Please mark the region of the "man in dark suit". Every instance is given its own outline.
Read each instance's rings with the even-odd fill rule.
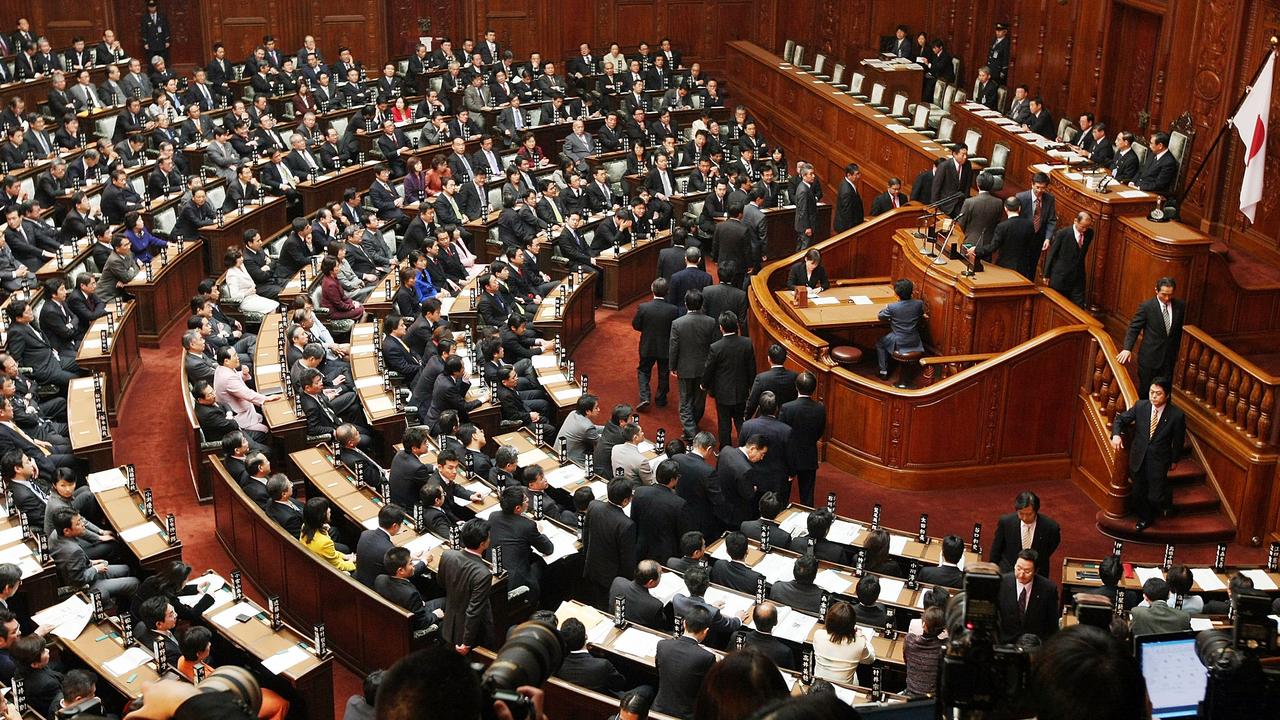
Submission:
[[[712,276],[703,269],[703,255],[701,249],[695,245],[685,249],[684,256],[685,267],[671,275],[667,295],[667,301],[681,309],[681,316],[693,308],[687,308],[688,293],[693,290],[699,291],[699,309],[704,309],[705,300],[701,292],[713,283]]]
[[[679,637],[660,640],[656,647],[655,662],[659,680],[658,692],[653,701],[652,710],[679,718],[688,718],[692,716],[694,703],[707,673],[715,663],[716,656],[701,645],[709,634],[711,618],[710,613],[702,607],[695,607],[684,619],[684,634]]]
[[[990,262],[995,255],[997,265],[1017,271],[1029,280],[1033,280],[1041,251],[1042,242],[1034,227],[1032,218],[1022,217],[1022,202],[1015,196],[1005,199],[1003,204],[1005,219],[996,226],[987,245],[979,244],[969,250],[971,263],[975,258]]]
[[[62,388],[64,393],[71,380],[82,372],[73,353],[60,353],[33,324],[34,316],[30,303],[21,299],[10,302],[9,311],[12,322],[8,329],[6,350],[23,366],[32,368],[31,376],[41,383],[52,383]]]
[[[887,379],[889,375],[888,364],[891,354],[895,352],[923,352],[924,348],[921,333],[925,312],[925,306],[922,300],[912,298],[914,286],[910,280],[900,279],[894,282],[894,290],[898,300],[882,309],[878,314],[878,319],[889,322],[890,332],[880,338],[876,345],[878,361],[878,374],[881,379]]]
[[[711,569],[711,580],[718,585],[749,594],[755,594],[759,582],[764,576],[748,567],[744,562],[749,545],[746,536],[740,532],[734,531],[726,534],[724,538],[725,549],[731,559],[718,561]]]
[[[805,553],[796,558],[793,567],[793,580],[774,582],[771,586],[769,598],[779,604],[810,612],[818,612],[825,590],[814,582],[818,569],[818,560],[811,554]]]
[[[665,602],[651,595],[649,591],[658,585],[662,569],[658,562],[651,560],[641,560],[635,569],[634,579],[618,576],[610,584],[607,600],[608,609],[612,611],[614,599],[622,596],[625,600],[625,619],[652,629],[666,630],[668,626],[663,613]]]
[[[966,245],[978,246],[990,243],[996,227],[1004,218],[1002,200],[991,193],[994,186],[994,176],[984,171],[977,177],[978,194],[964,200],[958,222],[964,232]]]
[[[586,513],[586,524],[583,536],[584,567],[583,576],[589,585],[593,601],[597,608],[610,609],[608,592],[616,577],[631,578],[636,564],[636,548],[637,536],[635,522],[622,510],[632,502],[632,485],[625,480],[615,479],[608,483],[607,501],[593,500]]]
[[[998,84],[992,80],[990,68],[984,66],[979,69],[973,100],[992,110],[998,110]]]
[[[1030,115],[1022,124],[1023,129],[1029,132],[1037,134],[1052,141],[1057,134],[1051,114],[1043,106],[1043,101],[1041,97],[1037,96],[1030,99],[1029,104]]]
[[[281,474],[273,476],[268,480],[267,489],[270,501],[265,509],[266,513],[292,537],[296,538],[300,536],[303,523],[303,507],[292,499],[292,482],[285,476]]]
[[[555,676],[579,686],[597,692],[614,695],[627,687],[626,679],[607,658],[593,656],[585,649],[586,641],[586,629],[581,620],[571,617],[562,622],[559,629],[566,653]]]
[[[157,645],[163,645],[168,658],[176,658],[180,656],[179,644],[173,632],[177,621],[176,612],[164,593],[149,598],[142,602],[139,612],[139,625],[143,631],[136,636],[140,646],[154,652]]]
[[[777,419],[778,403],[773,391],[763,391],[758,402],[759,415],[745,421],[740,429],[739,439],[757,436],[763,437],[769,447],[776,448],[776,452],[767,454],[765,458],[758,463],[753,473],[753,480],[757,493],[774,491],[781,497],[790,497],[791,479],[794,473],[790,465],[790,455],[785,450],[790,440],[791,430],[789,426]]]
[[[1123,349],[1117,354],[1117,361],[1126,365],[1132,356],[1132,351],[1141,333],[1142,344],[1138,354],[1139,396],[1144,396],[1155,377],[1171,377],[1174,365],[1179,349],[1185,315],[1185,301],[1173,298],[1176,284],[1172,277],[1163,277],[1156,281],[1156,296],[1140,304],[1129,326],[1123,344]]]
[[[1053,238],[1044,263],[1044,273],[1049,282],[1049,286],[1080,306],[1085,305],[1085,291],[1086,277],[1085,260],[1095,234],[1091,228],[1093,220],[1091,213],[1081,210],[1076,216],[1072,226],[1060,229]]]
[[[163,14],[158,12],[156,0],[148,0],[147,5],[147,13],[143,15],[141,29],[144,51],[148,58],[158,56],[162,58],[167,65],[169,60],[172,35],[168,18]]]
[[[777,493],[771,492],[764,492],[759,499],[759,518],[742,522],[739,526],[739,531],[751,540],[762,543],[762,527],[769,526],[770,546],[790,548],[793,539],[789,532],[780,528],[775,519],[784,506]]]
[[[509,575],[508,588],[513,589],[523,586],[528,587],[535,606],[540,601],[541,581],[546,565],[542,557],[534,554],[533,549],[544,555],[553,553],[554,547],[550,539],[539,530],[535,522],[523,514],[527,507],[526,490],[522,485],[512,485],[502,488],[499,501],[500,511],[489,516],[490,530],[491,554],[500,548],[502,565]]]
[[[795,670],[795,660],[790,648],[786,643],[771,634],[778,621],[777,607],[771,602],[767,601],[754,606],[752,613],[752,627],[742,627],[730,640],[730,647],[737,647],[740,637],[744,646],[760,653],[771,659],[780,669]]]
[[[757,490],[753,473],[755,465],[761,462],[771,449],[763,436],[752,436],[746,438],[738,448],[722,446],[716,469],[708,481],[708,491],[717,516],[728,528],[740,527],[743,522],[759,515],[756,508]]]
[[[797,234],[797,250],[805,249],[814,242],[817,219],[817,194],[815,185],[816,177],[812,166],[806,166],[801,175],[794,194],[795,214],[794,228]]]
[[[1089,134],[1092,144],[1089,152],[1090,162],[1100,169],[1107,169],[1114,158],[1115,150],[1113,142],[1106,134],[1106,127],[1104,123],[1096,123],[1091,127]]]
[[[1151,137],[1148,157],[1135,181],[1129,184],[1142,190],[1164,196],[1171,195],[1177,183],[1179,167],[1179,163],[1168,149],[1169,137],[1166,133],[1158,132]]]
[[[660,463],[655,472],[657,483],[636,488],[633,493],[631,517],[637,528],[636,552],[638,557],[663,562],[677,552],[677,541],[691,526],[685,509],[686,500],[678,495],[675,489],[680,478],[679,467],[676,461],[668,459]]]
[[[1135,425],[1129,453],[1129,469],[1133,482],[1133,508],[1138,519],[1134,529],[1140,532],[1150,526],[1158,513],[1167,513],[1171,504],[1166,483],[1168,472],[1177,465],[1183,448],[1185,436],[1185,414],[1168,402],[1172,384],[1166,377],[1154,378],[1148,390],[1147,398],[1118,414],[1113,422],[1112,445],[1118,453],[1124,446],[1121,434],[1129,424]]]
[[[955,66],[952,56],[946,48],[944,43],[939,37],[931,41],[930,52],[926,55],[925,62],[926,71],[923,89],[923,97],[928,99],[933,97],[935,85],[939,80],[949,85],[955,85]]]
[[[824,405],[811,397],[816,388],[816,378],[807,370],[796,377],[795,387],[799,397],[782,405],[779,414],[779,420],[792,428],[786,448],[791,469],[797,479],[801,504],[813,506],[817,471],[819,464],[818,443],[825,433],[826,415]]]
[[[688,312],[673,322],[668,359],[670,368],[676,373],[680,398],[679,414],[685,438],[692,438],[698,431],[698,425],[704,415],[706,398],[702,383],[705,373],[705,365],[716,333],[717,321],[701,313],[703,298],[700,291],[692,290],[682,299]]]
[[[886,192],[874,197],[869,215],[875,216],[879,215],[907,204],[910,200],[907,195],[901,192],[902,182],[900,178],[894,177],[889,179]]]
[[[396,503],[389,503],[381,507],[377,516],[377,526],[363,531],[359,537],[356,547],[356,579],[368,587],[373,587],[377,576],[392,573],[394,569],[385,567],[386,552],[395,546],[392,538],[401,531],[406,511]],[[426,569],[423,563],[417,561],[415,570],[420,572]]]
[[[472,648],[481,645],[493,648],[497,640],[494,621],[489,598],[492,576],[490,565],[482,556],[490,547],[490,527],[487,521],[473,517],[463,525],[460,534],[464,550],[446,550],[439,562],[438,578],[446,593],[445,613],[442,623],[441,635],[445,644],[465,654]]]
[[[806,518],[806,533],[793,538],[790,549],[798,553],[810,553],[820,560],[846,565],[850,564],[845,545],[826,539],[835,520],[833,513],[824,506],[809,513]],[[862,621],[861,612],[858,621]]]
[[[1032,188],[1015,195],[1020,203],[1022,216],[1031,220],[1038,240],[1042,241],[1041,251],[1045,250],[1052,239],[1057,228],[1056,199],[1048,190],[1049,178],[1045,172],[1036,172],[1032,177]]]
[[[1040,574],[1048,576],[1053,554],[1059,546],[1061,534],[1059,524],[1050,518],[1040,514],[1040,500],[1034,492],[1024,491],[1015,498],[1015,512],[1003,516],[999,519],[989,555],[990,562],[997,563],[1003,572],[1010,572],[1015,564],[1019,551],[1030,548],[1036,551],[1040,560],[1037,564]]]
[[[935,169],[930,196],[931,201],[938,204],[939,209],[953,219],[957,216],[974,183],[974,171],[968,160],[968,150],[964,144],[957,144],[952,147],[952,158],[939,163]]]
[[[1059,606],[1057,586],[1044,574],[1038,572],[1038,554],[1033,548],[1019,551],[1013,571],[1002,576],[997,597],[997,613],[1001,643],[1015,642],[1022,634],[1033,634],[1045,640],[1058,629]]]
[[[732,444],[732,432],[734,427],[742,429],[745,406],[755,372],[754,352],[751,341],[738,333],[738,318],[734,313],[726,311],[719,316],[718,321],[722,337],[710,345],[703,374],[702,389],[715,398],[718,417],[719,440],[722,447]]]
[[[780,407],[797,398],[796,383],[797,373],[786,368],[787,350],[780,344],[774,343],[767,350],[770,368],[756,375],[750,390],[744,417],[748,419],[754,417],[761,393],[765,391],[772,391]]]
[[[850,163],[844,167],[844,181],[839,185],[836,212],[834,222],[834,231],[838,233],[851,228],[863,222],[865,216],[863,209],[862,201],[857,188],[857,183],[860,177],[860,170],[858,164]]]
[[[941,560],[939,565],[921,568],[918,573],[917,578],[920,582],[958,589],[963,586],[963,573],[958,566],[963,556],[964,548],[964,542],[959,536],[949,535],[943,538],[941,546]]]
[[[389,482],[391,493],[389,501],[401,507],[412,507],[418,502],[420,490],[430,478],[433,468],[421,460],[421,456],[427,453],[429,449],[428,441],[429,433],[424,426],[413,426],[405,431],[403,439],[403,449],[396,453],[391,462]]]
[[[673,323],[679,315],[678,308],[666,300],[668,281],[660,277],[651,284],[653,299],[639,305],[632,322],[633,329],[640,331],[639,346],[639,364],[637,368],[639,391],[639,403],[636,410],[642,411],[648,408],[650,403],[650,382],[651,372],[656,362],[658,370],[658,377],[656,403],[660,407],[666,407],[670,381],[670,369],[669,364],[671,331]]]
[[[387,571],[376,577],[372,586],[380,596],[412,614],[411,626],[415,636],[435,626],[444,615],[444,599],[435,599],[429,603],[424,601],[419,591],[410,579],[418,572],[419,562],[413,560],[409,549],[401,547],[388,547],[380,563]]]
[[[1134,135],[1128,131],[1122,131],[1116,135],[1114,157],[1109,167],[1116,181],[1122,183],[1130,183],[1138,177],[1140,170],[1140,165],[1136,150],[1133,149]]]
[[[746,322],[748,315],[748,302],[746,292],[742,288],[740,279],[743,275],[737,260],[726,259],[716,266],[720,282],[703,288],[703,312],[709,317],[717,318],[726,311],[732,312],[739,320],[739,330],[743,335],[747,334]],[[746,417],[750,417],[749,412]]]

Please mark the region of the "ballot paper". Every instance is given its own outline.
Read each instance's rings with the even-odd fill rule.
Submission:
[[[783,521],[779,523],[779,528],[785,531],[794,537],[807,531],[807,520],[809,513],[805,511],[795,511]]]
[[[1193,617],[1190,620],[1190,625],[1192,630],[1194,631],[1213,630],[1213,622],[1211,618]]]
[[[494,504],[480,511],[476,512],[475,517],[481,519],[488,520],[491,515],[500,510],[500,504],[494,502]]]
[[[706,601],[718,607],[724,616],[741,618],[750,609],[754,602],[754,597],[731,593],[713,586],[708,588],[704,595]]]
[[[31,619],[39,626],[53,626],[53,634],[68,640],[77,639],[92,618],[92,606],[76,594],[64,601],[34,614]]]
[[[660,635],[633,627],[629,627],[616,638],[612,645],[612,649],[618,652],[642,658],[653,658],[656,654],[656,645],[662,639]]]
[[[610,631],[613,627],[611,618],[601,618],[587,630],[587,641],[592,644],[598,645],[604,643]]]
[[[7,546],[22,540],[24,536],[20,524],[0,531],[0,547]]]
[[[246,615],[252,617],[257,616],[261,611],[252,604],[246,601],[241,601],[213,616],[210,620],[219,626],[226,628],[232,627],[239,622],[237,618],[242,615]]]
[[[895,555],[902,555],[910,538],[902,535],[891,535],[890,537],[889,550],[890,554]]]
[[[356,388],[364,388],[368,387],[381,386],[383,382],[383,377],[380,375],[374,375],[355,380],[354,384]]]
[[[878,577],[881,588],[880,598],[885,601],[891,603],[896,603],[906,584],[901,580],[885,577]]]
[[[1277,590],[1277,585],[1264,569],[1249,569],[1240,571],[1241,574],[1253,580],[1255,590],[1266,591],[1272,591]]]
[[[559,560],[578,553],[577,540],[576,535],[565,531],[544,521],[538,525],[553,543],[553,551],[543,556],[545,561],[549,565]]]
[[[835,519],[826,538],[834,542],[850,545],[852,545],[856,537],[865,529],[862,525],[839,519]]]
[[[202,599],[206,593],[214,599],[210,609],[218,607],[234,600],[234,595],[229,588],[229,584],[219,575],[215,573],[208,573],[189,580],[186,586],[198,589],[196,593],[181,595],[178,598],[181,603],[189,607],[195,607]],[[202,584],[206,589],[202,592],[198,591]]]
[[[1144,584],[1148,579],[1164,579],[1164,573],[1162,567],[1148,567],[1134,566],[1134,573],[1140,584]]]
[[[671,601],[676,594],[688,592],[682,577],[674,573],[668,572],[663,572],[660,577],[658,585],[650,590],[650,594],[654,597],[660,600],[665,604]]]
[[[577,465],[570,464],[556,469],[545,474],[545,478],[552,487],[563,488],[574,483],[579,482],[585,478],[585,470]]]
[[[558,401],[565,402],[578,399],[582,395],[582,391],[581,387],[571,387],[558,390],[552,392],[553,397]]]
[[[798,643],[803,643],[807,641],[809,636],[817,622],[817,618],[784,606],[778,606],[779,620],[771,634]]]
[[[828,568],[816,573],[814,583],[831,593],[842,593],[848,591],[851,585],[851,581],[836,570]]]
[[[556,358],[554,354],[541,354],[533,356],[530,360],[532,367],[536,369],[551,368],[556,367]]]
[[[764,575],[769,582],[788,581],[793,579],[793,572],[795,559],[790,557],[771,553],[752,566],[752,569]]]
[[[370,413],[378,413],[388,411],[394,409],[394,403],[391,398],[384,394],[379,394],[367,399],[367,408]]]
[[[127,477],[124,472],[117,468],[91,473],[86,478],[90,490],[95,493],[99,493],[121,487],[127,486]]]
[[[468,493],[477,493],[483,496],[491,492],[491,487],[480,481],[473,481],[462,486]]]
[[[161,528],[153,522],[146,521],[141,524],[122,531],[119,534],[121,540],[127,543],[135,542],[161,532]]]
[[[262,660],[263,667],[273,674],[278,674],[314,656],[298,644],[295,644]]]
[[[456,298],[450,297],[448,298],[438,298],[441,303],[441,313],[444,317],[449,315]]]
[[[444,540],[432,534],[424,533],[404,545],[413,555],[424,554],[443,544]]]
[[[147,650],[135,646],[125,651],[119,656],[109,661],[105,662],[102,666],[109,674],[119,677],[152,660],[152,656]]]
[[[849,298],[851,302],[856,305],[872,305],[873,303],[870,297],[863,295],[856,295]]]
[[[1226,585],[1212,569],[1206,568],[1196,568],[1191,570],[1195,583],[1198,584],[1201,590],[1206,592],[1221,591],[1226,589]]]
[[[835,305],[839,303],[839,299],[834,297],[818,297],[809,299],[810,305]]]
[[[549,459],[549,457],[546,452],[538,448],[536,448],[520,453],[517,458],[517,463],[519,467],[526,467],[537,464]]]

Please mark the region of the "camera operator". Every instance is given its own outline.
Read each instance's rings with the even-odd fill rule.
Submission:
[[[1037,720],[1138,720],[1151,717],[1146,693],[1146,684],[1137,663],[1122,643],[1103,630],[1089,625],[1076,625],[1057,633],[1042,646],[1034,663],[1029,684]]]
[[[514,713],[508,700],[494,700],[486,690],[486,683],[466,659],[445,644],[414,652],[395,663],[384,675],[376,699],[376,720],[476,720],[480,719],[513,720],[521,716]],[[530,720],[547,720],[543,710],[544,696],[540,688],[530,685],[521,685],[514,690],[528,707]]]

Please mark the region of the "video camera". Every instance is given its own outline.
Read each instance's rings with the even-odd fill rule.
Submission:
[[[1208,669],[1208,680],[1204,699],[1201,703],[1198,717],[1204,720],[1224,720],[1231,718],[1280,716],[1280,665],[1263,666],[1263,659],[1278,656],[1276,621],[1270,618],[1271,598],[1245,591],[1233,594],[1232,632],[1208,630],[1196,635],[1195,648],[1200,661]]]
[[[517,688],[524,685],[540,687],[559,669],[565,654],[564,642],[557,630],[542,622],[528,621],[514,628],[492,662],[481,674],[481,689],[486,701],[482,705],[488,718],[494,701],[503,701],[511,712],[513,718],[534,718],[533,708],[529,699],[517,692]]]

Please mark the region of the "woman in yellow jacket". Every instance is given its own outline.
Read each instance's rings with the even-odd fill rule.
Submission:
[[[355,570],[354,554],[343,555],[336,551],[334,541],[329,537],[330,507],[326,498],[315,497],[309,499],[304,507],[303,524],[300,539],[304,545],[339,570],[350,573]]]

